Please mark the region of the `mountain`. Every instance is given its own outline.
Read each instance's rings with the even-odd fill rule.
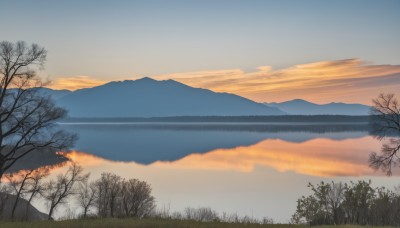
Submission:
[[[49,88],[41,87],[34,87],[30,89],[30,90],[34,91],[36,95],[39,95],[45,97],[51,96],[54,100],[57,100],[71,93],[72,93],[72,91],[66,90],[54,90]],[[15,94],[16,93],[18,92],[18,89],[12,88],[13,89],[9,89],[10,92]]]
[[[41,87],[37,87],[35,88],[31,88],[40,94],[42,96],[50,96],[55,100],[57,100],[71,93],[72,93],[72,91],[66,90],[55,90],[47,88]]]
[[[260,115],[283,115],[285,113],[274,107],[269,107],[264,105],[236,95],[225,93],[218,93],[204,89],[190,87],[184,84],[171,80],[158,81],[148,78],[143,78],[136,80],[131,80],[112,82],[99,86],[91,88],[78,90],[65,95],[57,100],[57,104],[68,109],[70,117],[156,117],[179,116],[237,116]]]
[[[304,100],[298,99],[294,99],[296,100],[292,100],[280,103],[272,102],[274,103],[263,103],[269,107],[274,107],[279,109],[285,112],[290,115],[369,115],[370,107],[366,105],[358,104],[334,103],[323,104],[321,105],[313,103]]]

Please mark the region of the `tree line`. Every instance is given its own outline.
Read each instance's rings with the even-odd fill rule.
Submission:
[[[150,185],[144,181],[136,179],[125,179],[113,173],[104,173],[97,179],[89,181],[90,173],[84,173],[83,167],[71,161],[66,171],[51,180],[49,177],[51,167],[43,167],[38,169],[28,170],[23,170],[16,173],[6,173],[4,176],[4,181],[0,183],[0,219],[10,220],[14,221],[21,220],[29,221],[31,215],[29,209],[33,200],[39,200],[46,203],[48,209],[47,214],[47,220],[53,220],[55,211],[63,205],[68,209],[63,208],[65,213],[59,218],[64,219],[91,218],[146,218],[184,220],[191,220],[203,222],[220,222],[254,224],[272,224],[273,220],[267,217],[260,219],[245,215],[222,213],[220,214],[208,207],[200,207],[198,208],[186,207],[183,212],[171,212],[169,207],[164,207],[160,209],[156,209],[155,199],[152,195],[152,189]],[[16,209],[22,205],[20,205],[23,200],[27,201],[22,215],[16,213]],[[69,212],[71,205],[79,206],[80,214]],[[2,216],[6,209],[12,210],[9,218]],[[7,204],[12,206],[6,208]]]
[[[322,182],[316,185],[311,184],[307,185],[312,189],[312,194],[308,196],[303,196],[297,200],[297,205],[296,212],[292,215],[291,222],[297,224],[307,223],[311,225],[325,225],[332,224],[336,225],[343,224],[351,224],[375,226],[400,226],[400,185],[393,191],[383,187],[373,188],[370,181],[359,181],[357,182],[343,183],[341,182],[337,183],[333,182],[329,183]]]
[[[5,179],[0,186],[0,218],[7,205],[11,205],[11,215],[9,219],[13,220],[17,220],[16,210],[22,199],[27,200],[25,211],[23,215],[19,215],[18,219],[29,220],[29,208],[33,200],[39,199],[47,204],[48,212],[48,220],[53,220],[54,211],[62,205],[76,203],[82,210],[82,217],[86,218],[89,215],[99,217],[134,217],[141,218],[152,212],[155,206],[155,200],[151,193],[152,189],[148,183],[135,179],[125,179],[115,174],[109,173],[102,173],[100,178],[93,181],[89,182],[89,173],[84,173],[83,168],[77,164],[72,162],[67,170],[53,179],[47,180],[49,175],[49,168],[42,168],[34,170],[23,170],[17,173],[11,174],[5,174]]]

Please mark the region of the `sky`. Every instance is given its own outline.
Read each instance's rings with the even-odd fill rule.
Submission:
[[[48,0],[36,1],[20,0],[14,1],[0,0],[0,40],[16,41],[20,40],[41,45],[49,51],[45,69],[40,72],[40,76],[52,81],[51,88],[72,90],[90,87],[116,80],[135,79],[146,76],[158,79],[174,79],[191,86],[210,89],[214,91],[234,93],[259,102],[283,101],[300,98],[319,103],[340,102],[369,104],[372,99],[382,92],[398,92],[400,87],[400,0],[340,0],[336,1],[302,0],[295,1],[283,0],[224,0],[180,1],[176,0],[116,1],[56,1]]]

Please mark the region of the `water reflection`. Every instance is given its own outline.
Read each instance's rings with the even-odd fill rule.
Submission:
[[[90,172],[92,180],[98,178],[102,172],[111,172],[126,178],[137,178],[146,181],[152,185],[158,206],[166,205],[171,207],[171,211],[182,211],[186,207],[209,206],[219,212],[238,213],[242,215],[252,215],[257,218],[268,216],[273,218],[278,222],[286,222],[294,211],[296,206],[296,200],[302,195],[309,194],[309,190],[306,186],[308,182],[317,183],[321,181],[347,181],[366,180],[371,179],[374,186],[384,186],[391,188],[399,183],[399,172],[394,173],[393,177],[389,178],[380,172],[374,172],[368,166],[368,157],[370,152],[380,148],[379,142],[363,133],[357,133],[357,137],[349,138],[338,136],[344,132],[320,134],[321,138],[316,136],[312,139],[296,142],[273,138],[263,139],[254,144],[224,149],[220,148],[201,153],[191,153],[179,159],[172,161],[157,161],[147,164],[131,161],[117,161],[100,157],[89,151],[85,153],[76,151],[64,154],[68,158],[79,163],[84,167],[86,172]],[[61,167],[53,169],[51,173],[53,178],[66,168]],[[282,136],[288,137],[297,133],[281,132]],[[46,210],[43,203],[37,205],[42,211]],[[62,215],[61,209],[58,215]]]
[[[78,152],[72,152],[67,155],[71,160],[81,163],[90,174],[92,179],[98,178],[102,172],[110,172],[115,173],[125,178],[138,178],[146,181],[152,185],[158,206],[167,205],[173,211],[182,211],[186,207],[208,206],[220,212],[245,214],[260,218],[267,216],[274,218],[278,222],[286,222],[294,211],[296,206],[296,200],[302,195],[310,194],[307,185],[308,181],[315,184],[321,181],[345,181],[345,182],[371,179],[374,186],[384,186],[391,188],[399,183],[398,171],[391,179],[379,172],[374,172],[367,166],[368,151],[380,146],[373,139],[368,136],[361,138],[337,141],[329,139],[316,139],[299,144],[276,139],[268,139],[248,147],[240,147],[232,149],[219,149],[201,154],[193,154],[176,161],[160,161],[147,165],[131,162],[111,161],[88,153]],[[333,149],[326,149],[332,145]],[[344,147],[349,147],[348,151]]]
[[[267,139],[279,139],[290,142],[297,142],[299,143],[318,138],[325,138],[335,140],[340,140],[368,136],[367,125],[331,124],[324,125],[322,124],[311,125],[299,124],[263,124],[257,123],[247,124],[232,124],[226,123],[220,124],[216,123],[208,124],[203,123],[199,124],[159,124],[66,124],[62,127],[78,134],[79,138],[75,149],[79,151],[85,151],[110,160],[125,161],[134,161],[143,164],[150,164],[157,161],[175,161],[185,157],[193,153],[205,153],[219,149],[229,149],[257,144]]]
[[[335,176],[353,176],[382,175],[380,172],[374,172],[368,165],[369,152],[379,148],[381,144],[368,136],[366,137],[337,141],[329,139],[315,139],[300,143],[287,142],[279,139],[268,139],[250,146],[243,146],[230,149],[218,149],[205,153],[200,153],[191,154],[181,159],[172,162],[164,161],[156,161],[149,166],[168,168],[208,170],[229,170],[243,172],[252,172],[256,166],[264,166],[282,172],[287,172],[289,171],[301,174],[324,177]],[[81,163],[86,167],[103,166],[106,164],[116,166],[115,169],[119,169],[120,165],[130,163],[120,162],[113,162],[87,153],[77,152],[73,152],[65,155],[72,160]]]
[[[174,162],[157,162],[153,165],[205,169],[227,169],[248,172],[252,172],[257,165],[270,167],[280,172],[292,171],[297,173],[318,176],[350,176],[373,175],[374,173],[367,164],[370,151],[379,148],[379,143],[368,136],[363,138],[341,140],[337,141],[329,139],[315,139],[300,143],[289,142],[277,139],[268,139],[250,146],[239,147],[231,149],[219,149],[203,154],[193,154]]]
[[[74,152],[63,154],[68,158],[81,164],[94,180],[103,172],[113,172],[125,178],[137,178],[151,183],[158,206],[169,205],[172,211],[177,210],[181,211],[186,207],[209,206],[219,212],[238,213],[242,215],[252,215],[257,218],[265,216],[272,217],[278,222],[286,222],[295,209],[297,199],[303,195],[309,194],[308,182],[317,183],[321,181],[342,181],[371,180],[375,186],[384,186],[391,188],[399,183],[400,172],[396,170],[393,177],[389,178],[382,172],[375,172],[367,166],[370,152],[379,150],[381,144],[369,135],[366,125],[309,125],[299,124],[289,125],[237,124],[214,124],[88,124],[62,125],[68,130],[78,133],[79,139]],[[52,169],[52,178],[63,171],[65,167]],[[41,203],[36,205],[44,211],[46,207]]]
[[[14,173],[20,171],[27,170],[31,170],[43,168],[48,167],[62,166],[68,159],[60,154],[53,150],[40,150],[32,153],[28,153],[28,154],[17,161],[7,172],[10,173]]]

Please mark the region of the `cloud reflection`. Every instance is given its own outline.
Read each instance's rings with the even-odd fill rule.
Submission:
[[[202,154],[191,154],[179,160],[170,162],[160,161],[148,165],[149,168],[201,170],[252,172],[258,166],[272,168],[280,172],[291,172],[313,176],[327,177],[342,176],[353,176],[382,175],[382,173],[373,171],[368,165],[368,157],[370,152],[379,150],[380,146],[379,142],[372,140],[369,136],[356,139],[349,139],[338,141],[327,139],[315,139],[300,143],[287,142],[277,139],[268,139],[256,144],[249,146],[238,147],[231,149],[218,149]],[[116,162],[100,158],[90,154],[78,152],[73,152],[66,155],[71,159],[82,164],[86,167],[116,166],[115,169],[119,169],[128,164],[135,164],[135,166],[146,166],[131,162]]]

